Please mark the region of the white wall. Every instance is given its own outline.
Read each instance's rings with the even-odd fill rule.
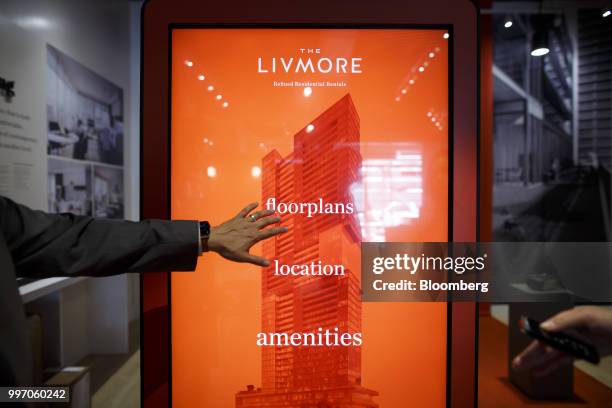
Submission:
[[[134,69],[139,70],[139,40],[133,38],[135,34],[133,24],[139,22],[138,13],[141,3],[124,0],[1,0],[0,15],[12,21],[26,30],[42,35],[45,41],[123,88],[125,95],[125,128],[129,130],[124,147],[127,163],[125,171],[126,199],[126,217],[130,219],[138,219],[139,197],[139,163],[139,119],[138,108],[139,104],[138,77],[134,75]]]
[[[125,216],[136,221],[139,217],[139,62],[140,55],[139,24],[140,2],[121,0],[0,0],[0,16],[14,23],[121,87],[124,93],[125,140],[124,153]],[[71,345],[70,360],[78,359],[87,353],[127,352],[127,334],[117,328],[127,328],[128,322],[139,317],[138,276],[122,275],[108,278],[90,279],[69,289],[70,306],[87,318],[75,319],[67,335],[73,337],[65,341]],[[123,338],[117,342],[117,336]]]

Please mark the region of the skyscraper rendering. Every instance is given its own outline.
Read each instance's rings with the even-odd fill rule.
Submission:
[[[262,333],[316,333],[318,329],[350,333],[361,333],[360,266],[360,227],[356,213],[306,215],[297,213],[283,215],[283,225],[289,227],[289,232],[273,239],[263,242],[263,256],[289,265],[304,264],[320,261],[324,264],[344,266],[345,275],[340,276],[276,276],[274,265],[262,269]],[[321,200],[326,203],[354,203],[349,188],[360,181],[361,156],[359,151],[360,133],[359,118],[351,97],[348,93],[295,135],[293,152],[283,158],[275,149],[262,158],[262,202],[266,203],[270,197],[284,203],[312,203]],[[377,408],[377,403],[372,398],[379,393],[361,386],[361,350],[359,346],[262,346],[262,388],[251,387],[236,394],[236,407],[308,407]]]

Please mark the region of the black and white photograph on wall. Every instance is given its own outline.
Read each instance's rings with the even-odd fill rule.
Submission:
[[[50,158],[48,162],[48,175],[47,179],[48,187],[48,206],[49,212],[56,213],[72,213],[76,215],[92,215],[92,188],[91,165],[87,163],[83,163],[75,161]]]
[[[123,115],[123,89],[50,45],[47,45],[47,109],[48,131],[48,155],[119,165],[123,165],[123,140],[124,136]]]
[[[98,165],[94,165],[93,187],[94,207],[94,214],[96,217],[115,218],[124,218],[124,197],[123,170],[120,168]]]

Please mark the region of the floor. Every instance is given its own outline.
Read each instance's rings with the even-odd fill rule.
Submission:
[[[140,342],[139,321],[137,320],[130,323],[129,332],[129,352],[125,354],[118,354],[90,355],[79,361],[77,365],[89,367],[91,376],[92,408],[140,408],[140,353],[139,346]]]
[[[136,408],[140,407],[140,354],[138,350],[121,366],[117,372],[113,375],[93,394],[92,403],[92,408]]]

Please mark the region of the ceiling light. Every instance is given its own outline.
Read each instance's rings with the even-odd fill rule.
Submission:
[[[507,19],[504,23],[504,27],[507,28],[508,28],[512,27],[513,23],[513,21],[509,19]]]
[[[207,87],[208,92],[209,91],[213,91],[214,90],[214,86],[210,85]]]
[[[22,17],[15,20],[15,23],[23,28],[28,29],[36,29],[40,30],[50,28],[52,23],[47,19],[43,17],[37,16],[25,16],[27,17]]]
[[[607,8],[602,11],[602,17],[605,18],[606,18],[612,14],[612,11],[608,8]]]
[[[312,93],[312,88],[310,87],[306,87],[303,89],[303,93],[304,97],[310,97]]]
[[[537,15],[532,17],[531,22],[531,26],[533,29],[533,34],[531,38],[531,43],[530,54],[535,57],[543,56],[549,53],[549,42],[548,33],[550,25],[550,16],[546,15]]]
[[[443,36],[444,39],[448,39],[450,37],[449,33],[444,33]]]
[[[202,81],[205,80],[205,76],[202,74],[198,76],[198,80]]]
[[[207,176],[211,178],[212,178],[216,177],[217,173],[217,171],[215,167],[213,166],[208,166],[207,169]]]
[[[219,94],[215,96],[216,100],[221,100],[222,98],[222,96],[223,95]]]
[[[192,67],[194,65],[193,61],[189,60],[185,60],[184,62],[187,67]]]
[[[312,124],[308,124],[310,125],[307,125],[306,130],[307,133],[311,133],[314,129],[316,127]]]
[[[251,169],[251,174],[253,178],[259,178],[262,172],[260,167],[258,166],[253,166]]]
[[[549,53],[548,42],[548,32],[543,28],[537,30],[534,34],[532,38],[531,50],[530,54],[536,57],[543,56]]]
[[[539,47],[541,48],[537,48],[531,51],[531,56],[540,57],[538,56],[543,56],[549,53],[550,50],[548,48],[544,47]]]

